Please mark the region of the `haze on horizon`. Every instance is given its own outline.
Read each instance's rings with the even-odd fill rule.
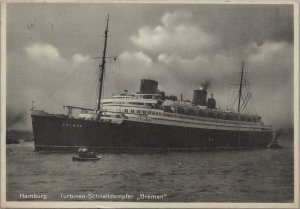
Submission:
[[[63,112],[63,105],[94,107],[96,103],[99,60],[90,58],[101,56],[103,46],[105,21],[109,12],[110,20],[108,47],[108,56],[116,56],[118,61],[108,60],[104,88],[106,97],[123,92],[125,88],[131,92],[138,92],[140,79],[149,78],[159,81],[159,90],[178,96],[183,93],[185,99],[192,99],[192,90],[197,89],[204,81],[209,81],[208,96],[212,92],[217,102],[217,107],[230,108],[228,100],[232,93],[232,83],[238,83],[243,60],[244,60],[247,80],[250,84],[257,113],[263,117],[265,122],[279,128],[293,127],[293,75],[294,55],[293,5],[207,5],[147,4],[45,4],[35,3],[25,4],[16,3],[7,5],[7,129],[31,130],[30,109],[33,101],[36,108],[52,113]]]

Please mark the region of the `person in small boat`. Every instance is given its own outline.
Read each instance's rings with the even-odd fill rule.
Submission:
[[[96,154],[94,152],[88,151],[88,149],[84,147],[83,148],[79,148],[78,152],[78,156],[81,158],[92,158],[96,157]]]

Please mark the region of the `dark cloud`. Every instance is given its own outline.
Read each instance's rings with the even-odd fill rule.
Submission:
[[[262,45],[266,40],[281,41],[287,41],[293,44],[293,5],[220,5],[216,6],[208,6],[200,9],[199,12],[195,13],[194,21],[198,20],[204,29],[218,35],[218,37],[222,39],[222,48],[226,49],[230,48],[243,47],[252,42]]]
[[[292,124],[293,82],[293,5],[241,5],[141,4],[16,4],[8,4],[8,17],[7,30],[8,44],[7,102],[10,109],[9,123],[23,123],[26,128],[31,129],[29,111],[33,99],[37,107],[52,112],[63,112],[62,105],[68,104],[91,107],[95,105],[97,90],[98,60],[88,58],[100,56],[102,50],[105,20],[109,12],[111,19],[109,30],[108,55],[118,57],[117,61],[108,61],[104,90],[106,97],[127,89],[133,92],[138,90],[140,78],[149,78],[159,81],[159,88],[169,94],[179,95],[183,93],[185,98],[191,98],[193,89],[198,89],[202,83],[209,81],[208,91],[213,92],[217,102],[217,106],[228,107],[227,99],[232,90],[230,84],[238,82],[238,74],[245,59],[247,75],[257,106],[257,112],[265,117],[266,121],[279,126]],[[271,102],[274,108],[268,107]]]

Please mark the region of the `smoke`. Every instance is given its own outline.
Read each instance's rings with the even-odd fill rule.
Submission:
[[[207,90],[210,86],[211,84],[210,80],[205,80],[205,81],[200,83],[200,90]]]
[[[7,129],[10,130],[16,128],[19,124],[23,124],[26,120],[26,113],[25,113],[21,111],[17,111],[10,108],[7,108],[7,112],[6,119]]]

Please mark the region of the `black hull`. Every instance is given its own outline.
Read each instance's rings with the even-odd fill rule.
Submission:
[[[262,131],[242,131],[214,130],[175,126],[146,123],[124,120],[122,124],[118,124],[106,122],[99,122],[81,119],[75,119],[64,117],[32,115],[32,120],[35,146],[35,150],[39,151],[75,149],[84,146],[94,149],[125,149],[172,149],[195,150],[222,148],[267,148],[272,141],[273,135],[272,130]]]

